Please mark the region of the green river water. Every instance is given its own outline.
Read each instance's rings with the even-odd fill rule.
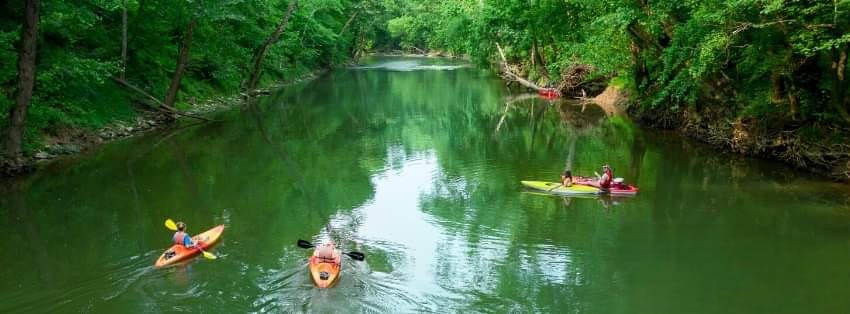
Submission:
[[[850,313],[850,190],[771,162],[728,155],[670,133],[640,129],[623,118],[594,105],[546,101],[530,95],[511,95],[494,75],[456,60],[376,57],[364,66],[337,70],[318,79],[286,88],[250,108],[219,113],[218,122],[160,131],[108,144],[86,154],[55,161],[30,177],[3,183],[0,197],[0,313],[124,313],[428,312],[687,313]],[[519,180],[555,180],[567,164],[578,174],[590,175],[604,163],[612,164],[615,175],[641,187],[637,197],[567,198],[526,192]],[[227,225],[214,260],[196,259],[186,265],[154,270],[152,263],[170,244],[171,232],[162,225],[166,217],[185,221],[193,234],[219,224]],[[342,277],[336,288],[322,290],[312,287],[305,260],[313,252],[295,247],[298,238],[318,241],[331,237],[346,249],[366,253],[365,263],[344,259]]]

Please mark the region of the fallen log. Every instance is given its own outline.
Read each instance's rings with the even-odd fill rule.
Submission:
[[[503,78],[507,80],[514,81],[525,87],[538,91],[544,91],[549,89],[539,86],[532,82],[527,80],[516,74],[510,71],[506,58],[502,49],[498,42],[496,46],[502,61],[501,64],[500,69],[503,74]]]
[[[161,101],[155,97],[149,94],[140,88],[133,85],[128,82],[127,81],[117,77],[112,77],[113,80],[118,83],[143,96],[144,96],[158,105],[157,109],[165,111],[176,114],[182,116],[196,119],[204,121],[211,122],[216,121],[204,117],[183,112],[165,104]]]

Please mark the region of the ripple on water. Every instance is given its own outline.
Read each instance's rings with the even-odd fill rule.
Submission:
[[[153,250],[140,255],[132,256],[97,268],[103,270],[98,276],[86,278],[86,280],[60,283],[56,283],[51,287],[34,291],[22,289],[0,302],[0,312],[6,313],[21,312],[67,312],[71,309],[82,309],[83,312],[94,311],[105,306],[114,299],[119,297],[128,291],[135,289],[136,285],[152,272],[153,268],[150,262],[158,253]],[[102,284],[109,281],[109,285]]]
[[[394,312],[414,310],[420,302],[405,293],[405,287],[395,282],[390,274],[379,272],[372,272],[367,263],[361,263],[347,260],[342,267],[340,280],[334,288],[328,289],[315,288],[309,277],[308,265],[303,263],[279,270],[271,270],[265,273],[258,283],[261,293],[254,299],[250,312],[255,313],[275,313],[285,311],[332,313],[349,312],[353,309],[359,309],[364,312]]]

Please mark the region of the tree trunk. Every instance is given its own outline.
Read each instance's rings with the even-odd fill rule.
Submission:
[[[532,54],[533,62],[537,67],[541,74],[548,82],[550,78],[548,71],[546,68],[545,62],[538,48],[537,40],[534,38],[532,48]]]
[[[122,34],[121,55],[121,59],[120,78],[125,80],[125,75],[127,63],[127,23],[128,25],[127,16],[127,0],[123,0],[122,17]]]
[[[784,88],[782,72],[778,70],[774,70],[770,77],[772,89],[771,90],[771,102],[775,104],[779,104],[783,101],[783,97],[786,93]]]
[[[297,0],[291,0],[285,14],[280,23],[272,34],[256,52],[252,61],[253,67],[246,84],[243,86],[245,90],[251,90],[256,88],[262,73],[262,64],[267,53],[270,47],[279,40],[280,36],[287,26],[291,17],[291,16],[297,7]]]
[[[18,160],[22,157],[22,151],[23,135],[25,130],[27,113],[31,100],[35,81],[36,61],[36,55],[39,15],[39,0],[27,0],[25,4],[24,24],[21,30],[21,45],[19,51],[18,62],[17,66],[18,70],[18,80],[15,99],[15,105],[9,112],[10,121],[8,129],[6,144],[6,153],[7,157]]]
[[[650,79],[648,71],[646,64],[642,58],[641,53],[642,50],[639,44],[633,39],[632,39],[630,47],[630,52],[632,56],[634,69],[633,72],[633,79],[636,87],[640,90],[643,90],[639,88],[644,85],[644,83],[649,81]]]
[[[359,60],[362,55],[364,49],[363,49],[365,45],[365,36],[363,32],[359,32],[355,50],[353,55],[353,59],[355,62],[359,61]]]
[[[338,36],[341,36],[349,27],[358,14],[359,14],[360,10],[358,8],[358,10],[354,12],[346,22],[339,33],[338,32]]]
[[[197,23],[196,17],[192,17],[179,49],[178,58],[174,75],[171,81],[171,83],[164,99],[163,104],[168,107],[173,107],[180,85],[188,60],[190,51],[190,47],[192,40],[194,29]]]
[[[846,47],[841,47],[833,48],[833,84],[831,97],[830,101],[837,112],[846,122],[850,122],[850,114],[847,109],[847,105],[845,102],[846,90],[848,87],[844,78],[847,56],[847,49],[850,49],[850,46]]]

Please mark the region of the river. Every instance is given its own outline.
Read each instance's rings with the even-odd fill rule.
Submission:
[[[0,313],[123,313],[426,312],[691,313],[849,313],[850,304],[850,190],[777,163],[734,156],[667,132],[642,129],[596,106],[509,94],[501,81],[489,72],[450,59],[383,57],[278,91],[250,108],[216,114],[217,122],[158,131],[104,145],[90,152],[54,162],[29,177],[5,183],[0,192]],[[635,197],[564,198],[525,191],[519,180],[555,180],[567,164],[578,174],[591,174],[606,162],[617,175],[641,187]],[[166,218],[185,221],[193,234],[219,224],[227,225],[220,244],[212,250],[218,260],[196,259],[186,265],[155,270],[152,263],[169,245],[172,232],[162,225]],[[333,237],[343,248],[367,254],[364,263],[345,258],[340,283],[330,290],[315,289],[307,274],[306,258],[313,252],[295,247],[298,238],[316,241]]]

